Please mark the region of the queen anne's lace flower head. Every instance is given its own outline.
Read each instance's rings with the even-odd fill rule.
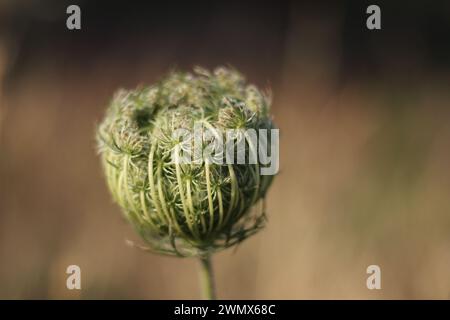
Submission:
[[[264,224],[264,210],[263,199],[273,177],[259,174],[261,163],[243,164],[216,163],[208,161],[182,163],[175,161],[173,150],[178,147],[185,151],[190,149],[191,144],[174,137],[173,132],[178,129],[192,130],[198,123],[217,132],[223,132],[229,129],[243,130],[248,129],[273,129],[273,124],[269,116],[270,98],[253,85],[247,85],[244,78],[237,71],[221,67],[211,72],[201,68],[195,68],[193,73],[173,72],[155,85],[130,91],[120,90],[115,95],[98,130],[97,139],[106,179],[114,200],[120,205],[126,218],[136,229],[152,250],[162,253],[189,256],[202,255],[237,244],[259,230]],[[236,143],[244,141],[247,151],[251,152],[253,147],[244,134],[234,136]],[[199,138],[204,142],[207,138],[203,136]]]

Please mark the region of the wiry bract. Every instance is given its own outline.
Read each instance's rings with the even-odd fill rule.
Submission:
[[[232,246],[258,231],[264,224],[264,197],[273,177],[260,175],[261,163],[249,164],[218,164],[204,159],[198,162],[182,163],[173,158],[173,148],[188,149],[192,147],[173,137],[174,130],[182,128],[192,130],[197,123],[215,132],[224,132],[228,129],[241,129],[243,133],[233,137],[235,143],[243,139],[248,153],[255,152],[256,148],[246,135],[244,129],[272,129],[272,123],[269,117],[270,99],[253,85],[248,85],[238,72],[225,68],[217,68],[213,73],[197,67],[193,74],[176,72],[170,74],[156,85],[131,91],[120,90],[114,97],[97,134],[99,148],[108,185],[114,199],[121,207],[125,215],[153,251],[183,256],[197,256]]]

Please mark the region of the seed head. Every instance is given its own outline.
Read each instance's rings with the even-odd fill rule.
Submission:
[[[264,197],[273,177],[260,174],[261,163],[237,164],[224,162],[220,164],[203,158],[188,163],[180,162],[174,150],[188,152],[195,142],[173,134],[178,129],[190,131],[198,124],[213,131],[213,136],[202,135],[198,137],[201,143],[207,145],[226,129],[273,129],[273,124],[269,115],[270,98],[253,85],[247,85],[242,75],[232,69],[220,67],[211,72],[198,66],[193,73],[174,72],[155,85],[130,91],[120,90],[115,94],[97,133],[98,146],[108,186],[114,199],[120,206],[127,220],[134,226],[151,250],[161,253],[183,256],[200,256],[235,245],[261,229],[265,223]],[[234,143],[244,142],[248,154],[256,149],[244,134],[240,139],[234,139]],[[225,157],[225,153],[219,153],[219,157]]]

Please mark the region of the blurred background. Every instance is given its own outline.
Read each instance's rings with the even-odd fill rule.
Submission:
[[[188,70],[197,64],[210,68],[220,65],[233,65],[260,87],[270,87],[274,94],[273,113],[281,135],[280,171],[268,195],[268,226],[234,250],[225,251],[214,257],[218,296],[225,299],[449,299],[450,291],[450,1],[375,1],[381,8],[381,30],[368,31],[365,1],[342,1],[338,3],[289,1],[166,1],[155,4],[149,1],[64,1],[0,0],[0,299],[179,299],[200,298],[195,260],[157,256],[126,246],[125,238],[140,243],[107,192],[94,141],[94,131],[115,89],[153,83],[173,68]],[[82,291],[66,289],[66,267],[72,264],[81,266]],[[381,266],[382,290],[366,289],[366,267],[372,264]],[[68,4],[80,5],[82,30],[69,31],[66,26]]]

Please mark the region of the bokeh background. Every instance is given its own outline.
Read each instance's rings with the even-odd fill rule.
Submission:
[[[0,299],[169,299],[200,298],[195,261],[153,255],[126,246],[125,239],[140,242],[113,203],[104,182],[95,146],[94,131],[115,89],[152,83],[173,68],[187,70],[198,64],[209,68],[230,64],[243,72],[249,81],[274,92],[273,114],[281,134],[280,172],[268,194],[268,224],[266,229],[234,249],[216,255],[214,262],[219,297],[226,299],[446,299],[450,298],[450,9],[449,1],[377,1],[382,10],[382,30],[370,31],[365,27],[367,4],[363,1],[342,1],[335,3],[288,1],[179,1],[96,1],[0,0]],[[82,290],[67,291],[65,268],[72,263],[82,267]],[[366,268],[373,263],[382,267],[382,291],[366,289]],[[82,30],[66,30],[67,5],[79,4],[82,12]]]

